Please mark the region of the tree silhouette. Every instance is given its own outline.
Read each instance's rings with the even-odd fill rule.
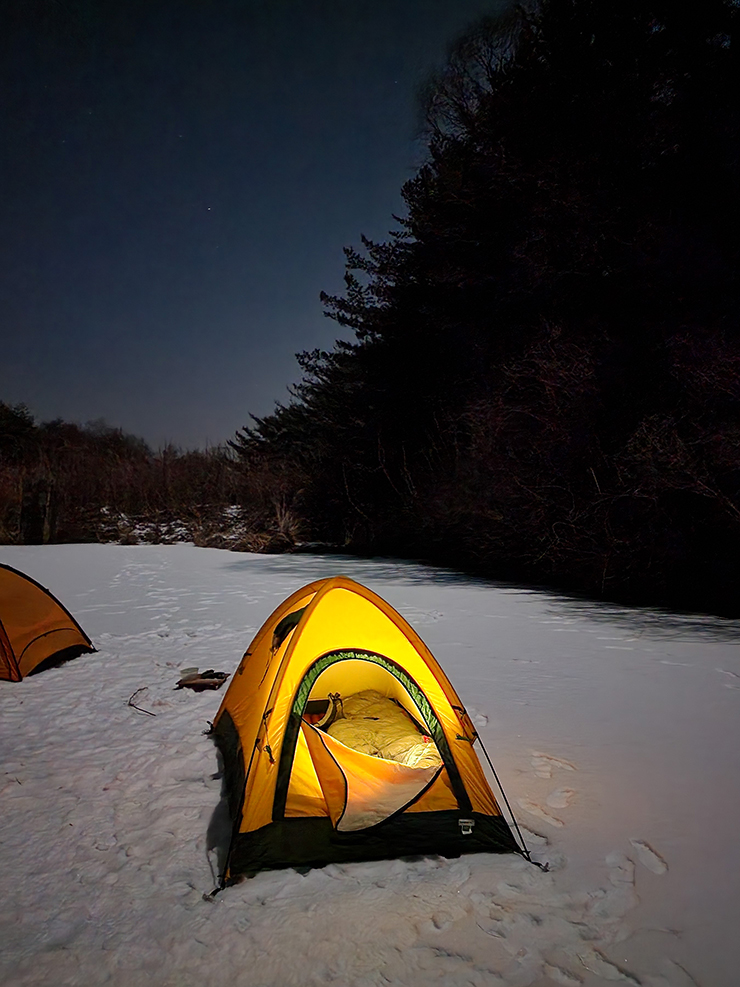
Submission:
[[[453,46],[446,66],[425,88],[429,158],[403,190],[406,211],[387,241],[346,250],[345,295],[322,296],[328,316],[355,333],[356,342],[299,358],[304,375],[289,404],[240,433],[236,447],[302,464],[303,503],[316,532],[378,549],[424,554],[604,593],[681,602],[699,566],[713,593],[733,572],[740,541],[738,500],[737,394],[724,367],[736,361],[738,293],[738,61],[732,37],[739,16],[736,4],[713,0],[693,8],[657,0],[545,0],[479,23]]]

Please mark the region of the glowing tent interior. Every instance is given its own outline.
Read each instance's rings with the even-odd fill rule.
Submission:
[[[473,748],[478,734],[451,684],[426,646],[405,620],[375,593],[344,576],[313,582],[284,601],[260,629],[233,678],[214,722],[213,733],[223,758],[225,785],[234,830],[220,885],[265,868],[318,866],[337,861],[380,859],[428,853],[455,856],[463,852],[528,852],[517,844],[488,783]]]
[[[70,613],[47,589],[25,574],[9,566],[0,564],[0,679],[20,681],[24,676],[65,660],[95,651],[91,641]]]

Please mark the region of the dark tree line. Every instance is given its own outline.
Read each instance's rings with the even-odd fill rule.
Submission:
[[[234,457],[225,449],[185,452],[169,447],[154,453],[143,440],[98,421],[83,426],[59,420],[39,424],[25,406],[0,403],[0,543],[38,544],[53,541],[79,541],[111,536],[110,527],[119,516],[138,517],[150,522],[172,518],[198,519],[206,509],[238,502],[244,494],[243,470],[234,463]]]
[[[423,556],[503,576],[561,585],[613,598],[698,607],[736,613],[740,550],[740,335],[738,328],[739,133],[738,4],[725,0],[689,5],[662,0],[544,0],[539,6],[513,8],[504,18],[481,22],[455,45],[445,68],[425,89],[429,149],[425,164],[403,190],[406,211],[387,241],[346,250],[345,294],[323,298],[328,316],[354,333],[354,341],[298,357],[303,374],[290,403],[238,433],[232,448],[279,491],[281,503],[312,535],[364,550]]]

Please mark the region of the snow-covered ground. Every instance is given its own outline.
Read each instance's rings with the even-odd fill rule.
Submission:
[[[0,982],[8,987],[112,984],[118,987],[289,987],[293,985],[535,987],[623,982],[651,987],[736,987],[740,982],[740,840],[738,834],[740,759],[740,623],[591,605],[406,564],[321,557],[241,555],[187,546],[88,546],[0,548],[0,558],[48,586],[76,616],[100,651],[18,683],[0,683]],[[546,874],[519,858],[495,855],[334,865],[302,875],[293,871],[265,872],[207,901],[202,896],[214,887],[214,836],[221,822],[216,750],[204,734],[223,694],[172,690],[183,666],[233,671],[256,629],[284,597],[312,579],[341,571],[378,591],[413,624],[438,658],[472,714],[536,857],[551,864]],[[127,704],[140,688],[136,701],[151,717]]]

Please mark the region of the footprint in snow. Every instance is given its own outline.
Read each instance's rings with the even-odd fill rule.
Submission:
[[[474,707],[469,706],[467,709],[468,714],[475,726],[480,727],[485,727],[488,723],[488,717],[486,714],[479,711]]]
[[[568,806],[576,793],[572,788],[560,788],[550,793],[546,800],[547,806],[554,808],[564,808]]]
[[[560,828],[564,826],[564,822],[556,817],[547,812],[544,808],[531,800],[525,798],[517,800],[518,805],[525,811],[530,814],[553,826]]]
[[[555,966],[549,963],[545,963],[543,969],[547,977],[555,983],[569,987],[577,987],[583,983],[582,979],[578,976],[560,967]]]
[[[666,861],[645,841],[638,839],[630,839],[630,843],[635,850],[639,861],[648,869],[652,872],[659,875],[666,873],[668,869]]]
[[[698,987],[697,981],[679,964],[665,957],[663,964],[663,974],[656,977],[651,976],[645,981],[646,987]]]
[[[604,980],[624,982],[640,987],[640,981],[629,972],[621,968],[607,959],[599,950],[593,947],[589,947],[577,953],[578,958],[586,970],[597,975]]]
[[[538,833],[522,824],[520,828],[528,844],[534,846],[545,846],[549,844],[548,838],[542,834]]]
[[[629,887],[635,884],[635,869],[633,861],[624,854],[616,851],[607,855],[606,862],[609,867],[609,879],[611,884],[615,887]]]
[[[572,771],[577,770],[576,766],[565,760],[542,752],[534,751],[532,753],[531,763],[538,777],[547,778],[552,777],[552,771],[558,769]]]
[[[733,672],[722,668],[717,668],[716,671],[717,671],[731,677],[736,680],[740,679],[740,676]],[[735,690],[740,689],[740,685],[733,683],[729,682],[725,682],[722,687]]]

